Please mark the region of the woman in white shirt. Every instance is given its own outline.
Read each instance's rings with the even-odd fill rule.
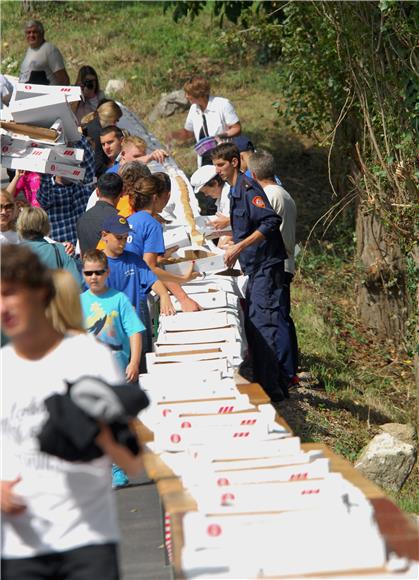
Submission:
[[[217,137],[220,139],[230,138],[240,134],[241,130],[241,126],[239,118],[232,104],[228,99],[221,97],[215,97],[210,94],[210,85],[207,79],[200,76],[196,76],[185,83],[184,89],[187,100],[192,103],[183,129],[174,132],[169,135],[169,140],[174,139],[180,141],[185,141],[195,138],[196,142],[208,137]],[[198,166],[204,165],[213,163],[210,158],[206,153],[203,157],[198,156]]]

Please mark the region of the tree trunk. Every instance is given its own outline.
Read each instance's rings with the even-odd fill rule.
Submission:
[[[364,324],[376,330],[379,334],[391,339],[396,343],[402,342],[404,337],[409,308],[406,281],[405,261],[398,245],[387,241],[383,227],[373,212],[365,213],[360,206],[357,212],[356,232],[357,236],[357,255],[361,270],[359,279],[357,283],[357,306],[360,317]]]

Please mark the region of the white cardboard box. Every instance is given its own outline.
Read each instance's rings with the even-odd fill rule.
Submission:
[[[207,292],[200,292],[193,294],[193,299],[205,310],[213,309],[218,308],[224,308],[231,307],[237,309],[238,307],[238,298],[232,294],[222,291],[211,291]],[[176,310],[181,311],[180,304],[176,298],[173,301]]]
[[[212,474],[204,473],[200,470],[195,470],[186,474],[182,478],[185,487],[190,488],[198,485],[202,485],[205,478],[205,483],[217,487],[229,488],[227,487],[246,484],[275,482],[298,481],[303,480],[324,479],[329,474],[329,461],[326,457],[315,461],[309,464],[303,465],[284,466],[271,468],[266,468],[226,471],[221,474],[220,473]]]
[[[71,165],[76,165],[82,162],[84,158],[84,150],[60,145],[54,145],[50,143],[46,146],[45,142],[21,138],[14,138],[6,134],[1,134],[1,149],[2,155],[7,155],[12,157],[21,156],[28,152],[33,148],[48,149],[52,152],[49,157],[49,160]]]
[[[170,357],[179,357],[188,356],[190,353],[199,356],[200,352],[208,350],[209,351],[213,351],[208,354],[223,354],[230,358],[231,357],[236,358],[236,357],[240,358],[241,354],[241,342],[219,342],[215,343],[204,343],[186,346],[184,345],[173,345],[155,344],[154,347],[156,357],[164,359],[167,355],[170,360]]]
[[[85,174],[85,169],[77,166],[61,164],[50,161],[43,160],[36,157],[15,157],[3,156],[1,160],[3,167],[14,169],[19,169],[42,173],[67,177],[79,181],[83,181]]]
[[[190,245],[191,241],[188,232],[185,227],[181,226],[174,228],[168,228],[164,229],[163,234],[165,248],[169,249],[176,246],[181,247],[185,247]]]
[[[81,91],[81,87],[77,86],[46,85],[42,85],[26,83],[17,83],[15,86],[14,92],[12,96],[11,102],[43,95],[64,95],[67,99],[68,102],[79,102],[82,98]]]
[[[175,344],[192,345],[201,343],[218,342],[233,342],[240,341],[240,334],[237,328],[232,327],[220,329],[193,331],[160,333],[156,342],[158,344],[177,345]]]
[[[50,95],[45,95],[12,102],[9,108],[14,121],[18,123],[30,124],[42,127],[50,128],[59,118],[61,122],[66,143],[73,142],[77,142],[80,138],[80,134],[78,128],[77,120],[68,103],[66,97],[62,94],[54,94]]]
[[[188,331],[207,330],[237,326],[238,322],[237,317],[225,310],[219,310],[215,311],[180,312],[176,316],[164,317],[160,318],[160,327],[162,332],[171,332]]]
[[[212,223],[216,216],[196,216],[195,220],[197,228],[207,239],[212,239],[219,238],[225,235],[231,235],[232,231],[230,225],[222,230],[216,230]]]
[[[201,273],[224,271],[226,268],[224,261],[224,255],[220,255],[216,255],[205,258],[199,258],[193,261],[194,266],[193,271]],[[165,265],[164,269],[174,274],[181,275],[185,274],[191,266],[192,260],[186,260],[186,261]]]

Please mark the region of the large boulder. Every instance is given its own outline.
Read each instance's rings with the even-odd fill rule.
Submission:
[[[123,91],[126,86],[126,81],[122,79],[110,79],[106,85],[105,94],[113,94]]]
[[[412,470],[416,460],[416,440],[414,428],[410,425],[405,425],[394,423],[391,423],[380,426],[381,433],[377,434],[364,449],[355,464],[355,468],[359,470],[363,475],[381,487],[396,491],[400,489]]]
[[[177,112],[182,112],[187,110],[190,106],[190,104],[186,98],[184,90],[176,90],[169,93],[163,93],[159,102],[153,109],[148,118],[150,122],[155,122],[158,118],[170,116]]]

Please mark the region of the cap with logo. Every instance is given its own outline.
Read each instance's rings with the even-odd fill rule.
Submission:
[[[206,165],[201,167],[195,171],[191,177],[190,181],[195,193],[198,193],[202,188],[204,186],[210,181],[218,174],[214,165]]]
[[[126,219],[122,216],[118,214],[108,216],[103,223],[102,227],[104,231],[115,234],[126,234],[130,232],[130,227]]]

